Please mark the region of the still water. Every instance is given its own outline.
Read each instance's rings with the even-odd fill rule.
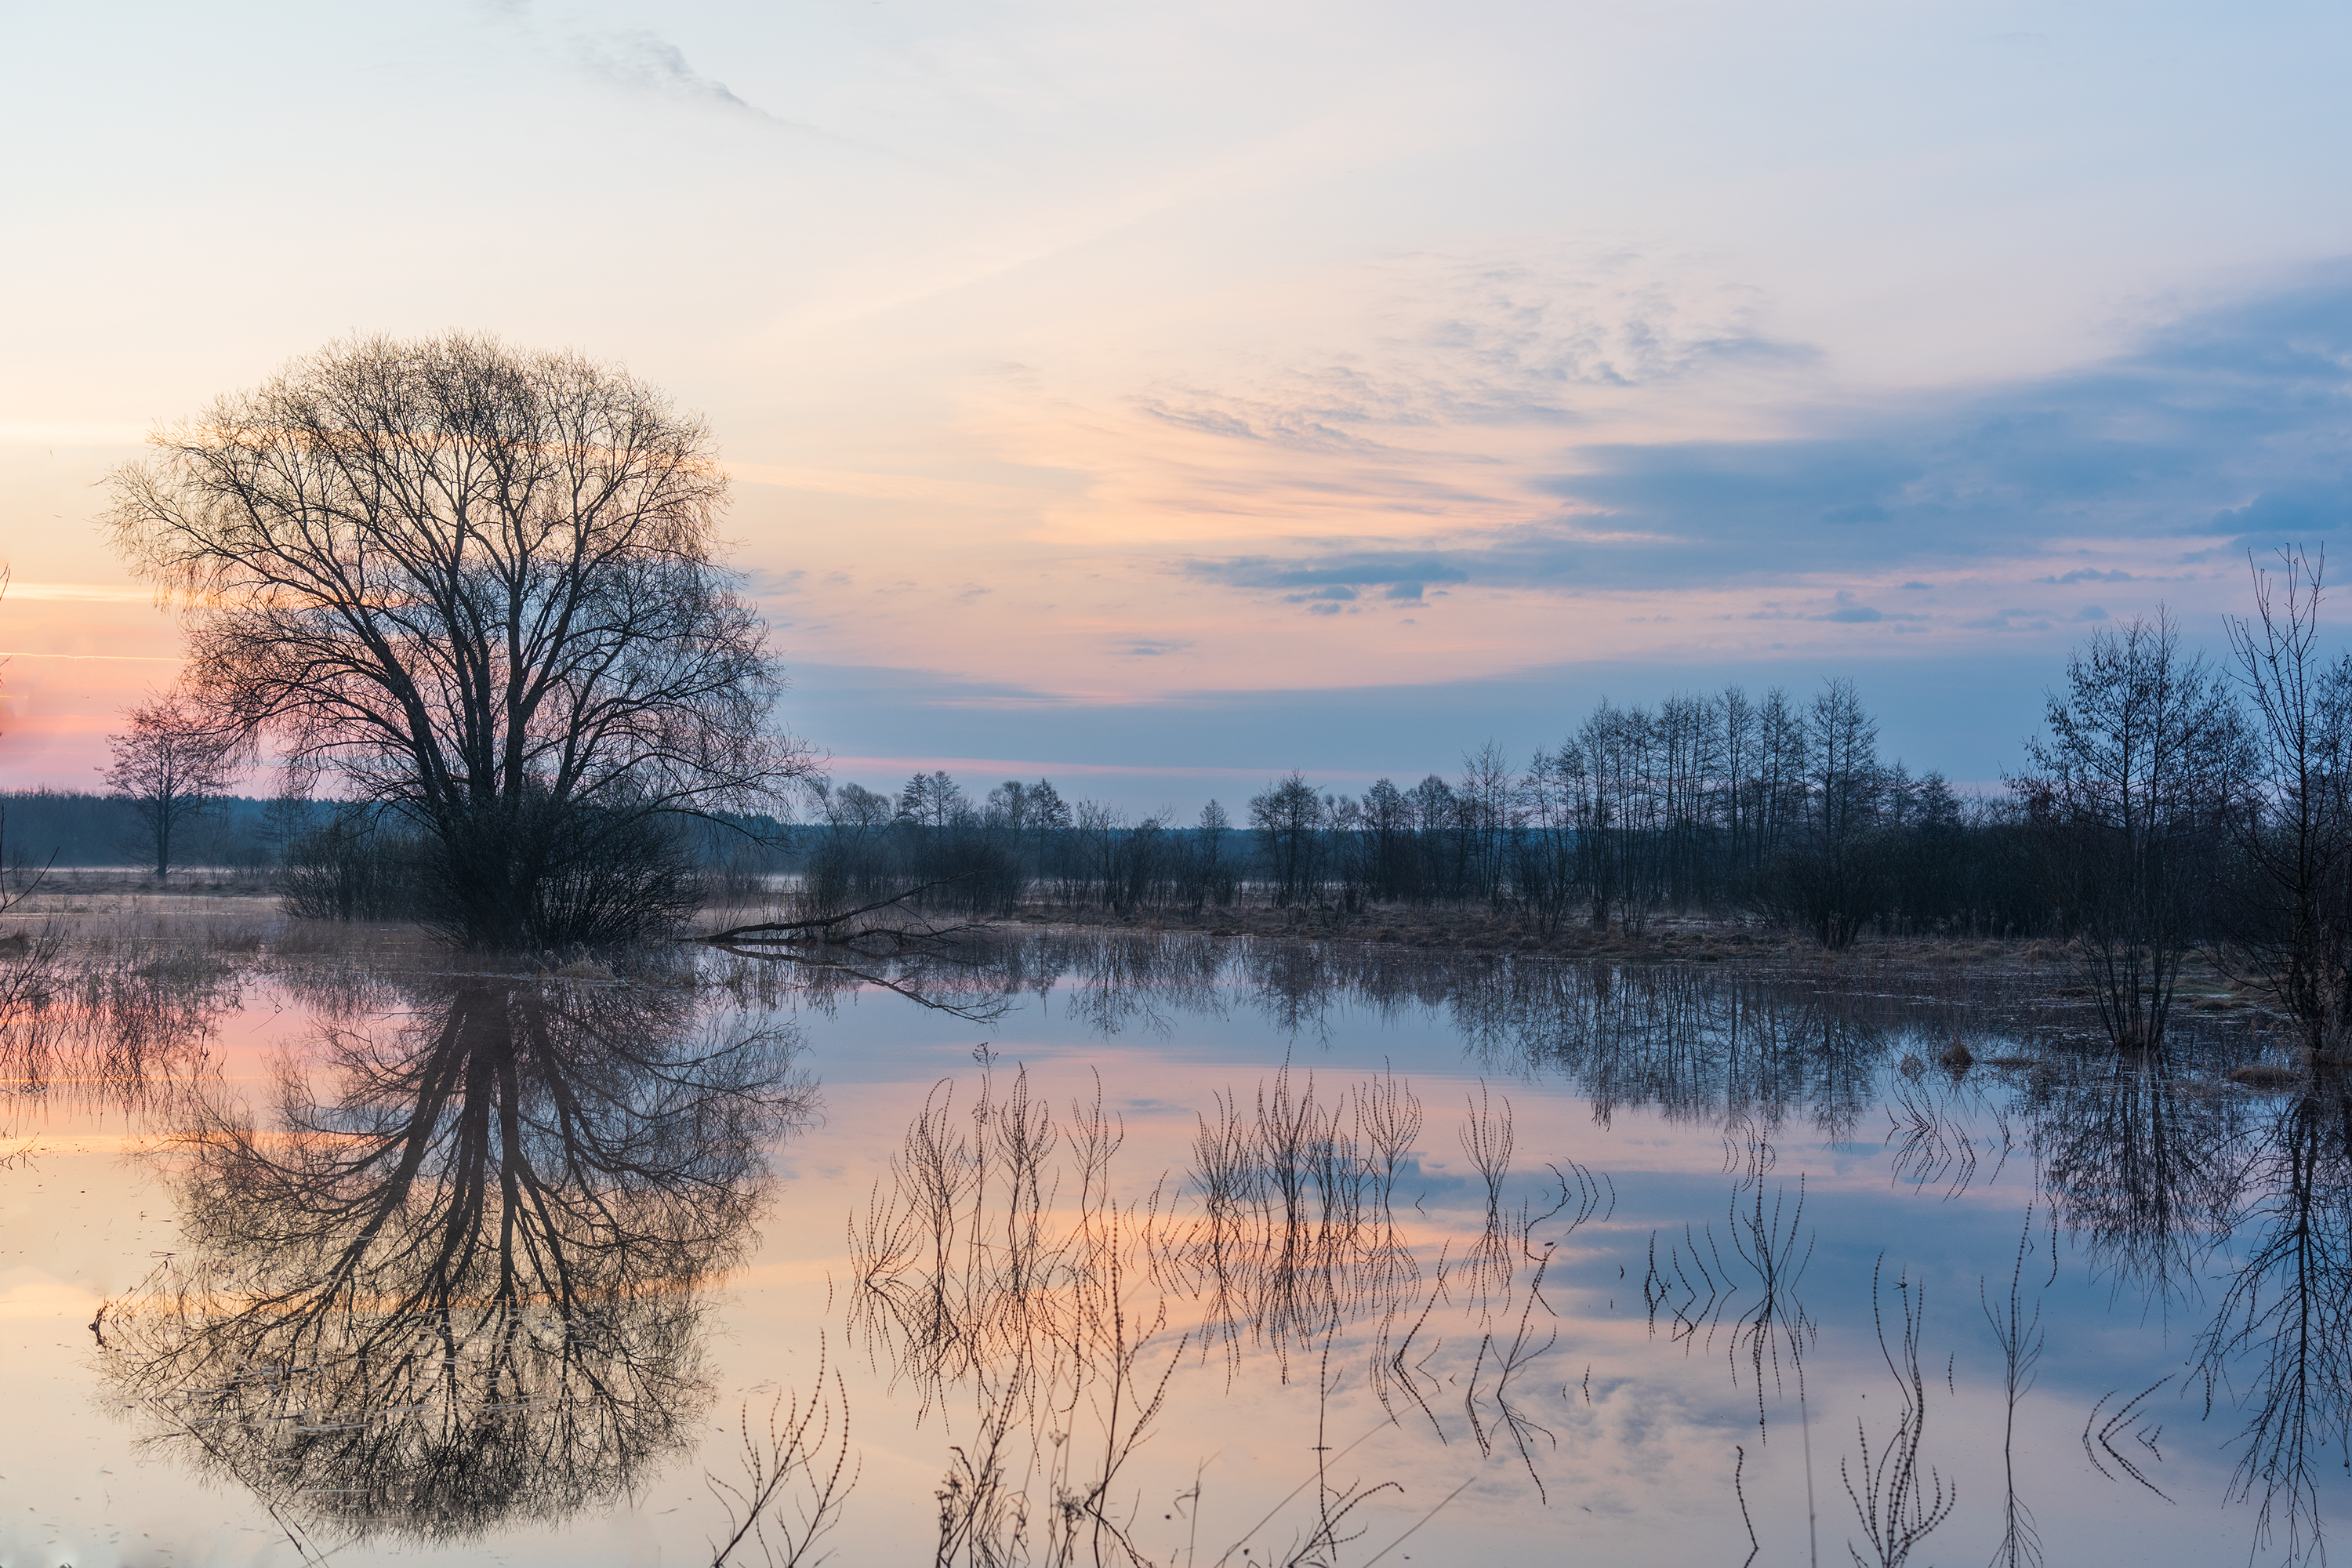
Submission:
[[[2260,1092],[2226,1076],[2272,1047],[2250,1015],[2190,1014],[2165,1062],[2116,1063],[2056,973],[1936,976],[1862,963],[1759,974],[1178,937],[1003,936],[938,955],[793,963],[698,951],[555,973],[468,966],[387,932],[356,941],[275,926],[243,935],[118,931],[57,958],[48,1001],[9,1023],[0,1257],[0,1562],[90,1564],[416,1561],[641,1564],[804,1563],[2211,1563],[2310,1558],[2347,1500],[2344,1440],[2352,1398],[2352,1085],[2331,1069]]]

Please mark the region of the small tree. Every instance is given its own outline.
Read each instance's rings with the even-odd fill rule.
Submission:
[[[1804,811],[1767,868],[1759,903],[1807,928],[1823,946],[1836,951],[1848,947],[1867,925],[1885,913],[1890,896],[1882,819],[1889,775],[1877,755],[1878,729],[1850,680],[1832,679],[1790,731],[1786,780],[1776,780],[1774,787],[1793,792],[1785,806]],[[1790,713],[1776,691],[1769,700],[1776,721]]]
[[[1319,890],[1319,869],[1317,854],[1321,800],[1317,791],[1296,771],[1250,800],[1251,824],[1268,865],[1273,885],[1273,901],[1277,908],[1315,898]]]
[[[1223,845],[1231,830],[1230,816],[1218,801],[1212,799],[1201,809],[1193,840],[1194,863],[1192,877],[1192,908],[1196,916],[1211,899],[1221,905],[1232,902],[1234,879],[1225,865]]]
[[[167,878],[186,828],[225,792],[236,771],[236,742],[206,724],[197,713],[177,698],[167,698],[131,710],[128,731],[108,737],[114,760],[102,774],[114,797],[131,802],[137,816],[142,849],[152,858],[158,879]]]
[[[2118,631],[2101,631],[2069,660],[2066,692],[2048,698],[2045,736],[2027,743],[2032,772],[2010,782],[2028,806],[2052,894],[2074,941],[2109,1037],[2120,1047],[2147,1049],[2160,1042],[2181,963],[2200,933],[2196,891],[2211,885],[2215,869],[2210,857],[2246,766],[2244,730],[2225,688],[2200,657],[2183,657],[2175,629],[2160,611],[2156,621],[2136,620]]]
[[[2237,848],[2247,872],[2231,944],[2237,964],[2271,985],[2312,1051],[2338,1050],[2352,1029],[2352,655],[2327,658],[2316,647],[2325,560],[2283,550],[2276,575],[2253,569],[2255,616],[2229,622],[2237,680],[2253,713],[2251,741],[2263,783],[2249,811],[2233,816]]]

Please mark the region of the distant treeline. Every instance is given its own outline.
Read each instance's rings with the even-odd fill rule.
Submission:
[[[1231,811],[1213,799],[1189,823],[1064,796],[1051,781],[1007,781],[977,794],[943,772],[919,773],[892,795],[849,782],[814,784],[811,820],[668,816],[637,850],[682,869],[662,919],[682,921],[699,901],[789,897],[817,917],[900,900],[984,916],[1027,909],[1201,914],[1238,904],[1286,908],[1444,907],[1512,915],[1549,935],[1569,924],[1633,932],[1664,911],[1760,917],[1841,948],[1863,931],[2069,937],[2081,943],[2121,1039],[2158,1039],[2183,952],[2218,941],[2294,994],[2320,1035],[2351,1034],[2352,981],[2352,656],[2321,657],[2315,643],[2315,571],[2295,558],[2279,601],[2258,576],[2258,618],[2231,624],[2235,668],[2225,673],[2184,652],[2164,619],[2100,631],[2070,659],[2021,769],[1997,792],[1962,796],[1937,773],[1916,774],[1880,755],[1877,725],[1851,683],[1834,679],[1809,696],[1728,688],[1637,707],[1601,702],[1557,743],[1518,763],[1491,743],[1466,756],[1459,773],[1340,794],[1292,772]],[[181,861],[271,872],[298,914],[395,918],[413,911],[434,864],[425,844],[395,812],[328,801],[232,797],[210,803]],[[34,792],[2,796],[12,864],[126,865],[143,859],[137,806],[95,795]]]
[[[0,791],[0,811],[5,811],[5,854],[9,867],[89,868],[134,866],[152,862],[151,835],[134,802],[97,793],[38,789]],[[214,799],[190,826],[184,864],[257,871],[278,864],[290,839],[326,816],[326,807],[316,803],[231,796]]]
[[[1867,929],[2014,935],[2051,931],[2054,904],[2021,794],[1964,798],[1936,773],[1916,775],[1878,756],[1877,728],[1851,684],[1833,680],[1809,700],[1776,690],[1672,697],[1654,708],[1601,703],[1559,744],[1517,765],[1492,743],[1467,757],[1458,775],[1378,781],[1358,796],[1325,790],[1295,772],[1246,801],[1242,820],[1213,800],[1189,823],[1064,796],[1049,780],[1005,782],[976,795],[942,771],[917,774],[893,795],[850,783],[818,785],[813,822],[790,826],[767,817],[682,825],[711,896],[755,894],[790,875],[811,908],[828,911],[915,892],[915,902],[982,915],[1024,908],[1195,914],[1240,903],[1278,908],[1396,905],[1520,911],[1548,932],[1570,921],[1633,931],[1662,911],[1748,913],[1801,925],[1834,946]],[[234,796],[215,800],[189,833],[183,862],[274,876],[303,914],[397,919],[412,907],[417,846],[398,823],[329,801]],[[132,802],[93,794],[33,791],[2,794],[10,862],[81,867],[141,865],[148,840]]]
[[[356,814],[343,802],[301,798],[231,795],[209,798],[184,831],[187,837],[176,858],[179,865],[261,875],[310,868],[365,841],[370,855],[391,862],[404,858],[408,837],[395,823]],[[8,870],[26,872],[52,863],[57,868],[152,867],[152,827],[133,800],[97,793],[36,789],[0,791],[0,853]],[[694,823],[682,830],[703,866],[720,877],[759,876],[789,870],[790,827],[772,817],[730,816],[716,823]]]
[[[1359,796],[1323,790],[1296,772],[1248,800],[1243,823],[1213,800],[1191,825],[1064,798],[1049,781],[1003,783],[977,798],[944,772],[916,775],[893,798],[849,783],[824,792],[820,823],[804,834],[800,856],[814,904],[835,908],[932,883],[924,901],[992,913],[1034,901],[1075,910],[1192,911],[1229,904],[1471,906],[1524,911],[1548,930],[1571,920],[1633,931],[1662,910],[1752,911],[1801,923],[1838,945],[1868,926],[2014,934],[2042,931],[2052,919],[2018,798],[1963,799],[1936,773],[1916,776],[1879,758],[1876,726],[1848,683],[1835,680],[1807,702],[1776,689],[1755,700],[1736,686],[1717,695],[1670,698],[1654,709],[1601,704],[1561,743],[1517,766],[1492,744],[1468,756],[1458,776],[1376,782]]]

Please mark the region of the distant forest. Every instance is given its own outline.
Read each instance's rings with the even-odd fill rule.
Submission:
[[[38,789],[0,791],[6,862],[11,868],[37,868],[51,861],[59,868],[137,866],[152,860],[149,832],[134,802],[97,793]],[[281,804],[243,795],[212,799],[189,829],[186,865],[257,871],[280,865],[289,837],[326,818],[326,808],[306,802]]]
[[[175,857],[178,867],[260,875],[298,868],[328,848],[327,841],[353,837],[398,839],[398,831],[387,826],[354,827],[349,807],[333,800],[226,795],[207,799],[184,829],[185,844]],[[61,869],[152,866],[152,829],[135,800],[98,793],[34,789],[0,791],[0,853],[12,875],[25,875],[47,864]],[[793,868],[790,826],[772,818],[731,816],[688,835],[713,870],[784,871]]]
[[[916,775],[893,797],[851,783],[826,789],[793,857],[816,907],[858,903],[930,883],[923,901],[985,913],[1024,906],[1197,913],[1238,902],[1283,907],[1456,906],[1520,910],[1549,930],[1569,921],[1635,931],[1660,911],[1751,912],[1803,923],[1839,945],[1868,925],[2004,933],[2038,931],[2050,922],[2019,798],[1963,798],[1938,773],[1914,774],[1878,757],[1876,727],[1850,683],[1836,681],[1801,703],[1780,690],[1670,698],[1654,709],[1601,703],[1563,743],[1518,764],[1492,744],[1466,756],[1460,773],[1402,784],[1383,777],[1358,796],[1327,790],[1295,772],[1248,799],[1240,818],[1213,800],[1191,822],[1130,817],[1096,802],[1066,800],[1049,781],[1003,783],[976,796],[944,772]]]

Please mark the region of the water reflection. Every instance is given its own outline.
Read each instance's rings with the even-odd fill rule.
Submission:
[[[1115,1488],[1159,1416],[1190,1336],[1169,1337],[1167,1304],[1150,1289],[1157,1205],[1116,1198],[1109,1171],[1125,1133],[1099,1100],[1074,1104],[1065,1125],[1029,1095],[1025,1070],[1000,1095],[992,1075],[984,1075],[972,1110],[956,1114],[953,1084],[940,1084],[906,1131],[888,1191],[879,1191],[852,1229],[851,1331],[930,1412],[959,1394],[969,1401],[970,1425],[938,1493],[938,1563],[991,1564],[1025,1561],[1032,1529],[1044,1535],[1049,1563],[1076,1562],[1082,1540],[1097,1561],[1141,1561],[1129,1542]],[[1033,1484],[1046,1495],[1033,1508]]]
[[[2137,1297],[2159,1316],[2199,1296],[2210,1247],[2227,1231],[2243,1173],[2242,1147],[2249,1114],[2244,1100],[2160,1056],[2085,1063],[2078,1072],[2041,1074],[2021,1098],[2033,1130],[2032,1140],[2058,1215],[2123,1297]]]
[[[1485,1071],[1559,1081],[1590,1099],[1598,1120],[1645,1110],[1702,1126],[1751,1122],[1769,1134],[1796,1118],[1840,1139],[1860,1125],[1877,1099],[1882,1070],[1908,1052],[1994,1033],[2032,1009],[2030,978],[1942,977],[1923,990],[1920,976],[1848,970],[1832,985],[1817,977],[1738,973],[1690,966],[1640,967],[1471,954],[1437,957],[1398,947],[1285,942],[1230,942],[1190,933],[1118,934],[1045,931],[992,934],[961,944],[953,970],[934,956],[912,969],[927,1005],[1010,1007],[1026,993],[1060,994],[1060,1007],[1102,1036],[1169,1033],[1180,1020],[1255,1014],[1285,1037],[1321,1044],[1342,1028],[1412,1016],[1438,1017]],[[837,973],[811,982],[835,989],[857,984],[856,976]]]
[[[950,1016],[985,1022],[1034,1001],[1097,1037],[1172,1035],[1192,1019],[1271,1029],[1269,1059],[1202,1095],[1188,1169],[1147,1195],[1111,1178],[1121,1131],[1099,1098],[1047,1113],[1019,1073],[984,1058],[977,1092],[940,1088],[908,1128],[891,1179],[860,1216],[850,1293],[858,1341],[911,1399],[955,1416],[955,1459],[939,1500],[941,1558],[980,1562],[998,1549],[1105,1550],[1169,1394],[1265,1371],[1318,1399],[1345,1377],[1407,1427],[1489,1454],[1559,1495],[1549,1422],[1592,1419],[1554,1350],[1563,1243],[1613,1198],[1606,1174],[1528,1161],[1509,1110],[1527,1084],[1578,1096],[1601,1123],[1643,1116],[1726,1133],[1724,1181],[1675,1215],[1601,1299],[1643,1293],[1658,1350],[1719,1352],[1757,1429],[1723,1467],[1732,1485],[1795,1423],[1810,1480],[1816,1431],[1858,1431],[1822,1370],[1883,1356],[1898,1375],[1862,1413],[1879,1551],[1939,1519],[1924,1408],[1967,1391],[1968,1356],[1921,1352],[1910,1256],[1890,1254],[1885,1312],[1816,1268],[1804,1174],[1775,1168],[1825,1138],[1848,1174],[1876,1169],[1896,1205],[2012,1191],[2033,1215],[2016,1258],[1934,1259],[1986,1277],[1981,1304],[2005,1359],[2009,1432],[2017,1431],[2063,1233],[2123,1309],[2154,1318],[2146,1378],[2180,1363],[2171,1317],[2190,1322],[2195,1393],[2236,1441],[2237,1489],[2288,1557],[2311,1555],[2320,1534],[2321,1449],[2352,1436],[2352,1083],[2325,1063],[2266,1098],[2224,1076],[2260,1046],[2236,1025],[2186,1026],[2161,1058],[2073,1050],[2067,1004],[2035,994],[2032,976],[1961,982],[1858,969],[1772,975],[1166,936],[1041,932],[905,954],[710,955],[655,976],[393,977],[365,965],[273,976],[329,1020],[247,1111],[220,1081],[213,1040],[245,981],[236,962],[166,955],[83,966],[7,1033],[19,1106],[107,1102],[166,1131],[185,1238],[143,1287],[100,1319],[106,1367],[154,1446],[256,1494],[292,1531],[439,1542],[564,1516],[620,1495],[691,1442],[712,1394],[700,1350],[708,1282],[748,1247],[772,1150],[807,1108],[783,1016],[878,988]],[[1480,1088],[1423,1104],[1401,1073],[1309,1071],[1316,1048],[1388,1025],[1450,1038]],[[2130,1382],[2092,1415],[2084,1451],[2154,1479],[2157,1400]],[[2036,1536],[2011,1464],[2003,1560],[2031,1561]],[[1459,1173],[1424,1176],[1433,1151]]]
[[[1313,1076],[1285,1071],[1257,1089],[1250,1103],[1227,1091],[1213,1095],[1213,1111],[1201,1115],[1187,1189],[1199,1206],[1188,1222],[1170,1226],[1159,1248],[1163,1269],[1178,1288],[1205,1303],[1202,1334],[1237,1372],[1245,1345],[1265,1346],[1286,1374],[1291,1357],[1310,1350],[1320,1336],[1368,1318],[1392,1319],[1417,1293],[1423,1272],[1400,1232],[1394,1211],[1396,1180],[1411,1161],[1424,1114],[1407,1081],[1385,1073],[1343,1089],[1336,1100],[1318,1100]],[[1490,1205],[1496,1247],[1502,1246],[1499,1211]]]
[[[706,1282],[743,1253],[767,1178],[768,1151],[807,1111],[808,1093],[791,1070],[797,1038],[782,1026],[706,1021],[691,990],[567,982],[459,980],[411,993],[405,1017],[321,1031],[310,1052],[280,1065],[266,1117],[214,1096],[176,1138],[184,1249],[101,1321],[118,1396],[149,1413],[152,1443],[256,1491],[278,1517],[362,1534],[446,1540],[521,1521],[551,1521],[616,1495],[681,1444],[709,1397],[698,1350]]]
[[[1805,1403],[1803,1358],[1819,1334],[1799,1291],[1817,1243],[1814,1231],[1804,1223],[1805,1182],[1766,1184],[1777,1158],[1769,1142],[1750,1127],[1726,1142],[1726,1167],[1739,1170],[1727,1208],[1725,1235],[1718,1238],[1711,1220],[1701,1227],[1685,1226],[1679,1241],[1653,1233],[1643,1293],[1654,1338],[1662,1329],[1687,1351],[1701,1344],[1711,1349],[1720,1334],[1735,1385],[1745,1361],[1757,1405],[1759,1436],[1769,1431],[1769,1400],[1793,1384],[1801,1412]]]
[[[2198,1364],[2209,1390],[2224,1389],[2244,1415],[2234,1483],[2238,1498],[2257,1501],[2257,1539],[2266,1544],[2275,1538],[2288,1560],[2323,1559],[2320,1476],[2329,1447],[2343,1454],[2352,1435],[2352,1076],[2323,1061],[2310,1082],[2264,1118],[2250,1138],[2230,1215],[2234,1242],[2216,1312],[2198,1342]]]
[[[0,1089],[7,1095],[0,1136],[18,1136],[49,1115],[81,1112],[149,1120],[172,1117],[198,1089],[218,1079],[214,1047],[221,1018],[239,1005],[247,978],[242,965],[205,951],[127,956],[109,954],[67,963],[59,942],[29,942],[0,958]]]
[[[970,1111],[958,1110],[958,1085],[943,1080],[908,1127],[891,1173],[853,1224],[851,1334],[922,1402],[964,1427],[940,1494],[939,1563],[1020,1561],[1026,1533],[1044,1521],[1050,1562],[1076,1562],[1079,1544],[1149,1567],[1113,1505],[1123,1471],[1149,1436],[1182,1365],[1222,1360],[1229,1387],[1258,1351],[1277,1382],[1311,1384],[1319,1401],[1359,1372],[1392,1420],[1425,1420],[1438,1439],[1514,1455],[1541,1500],[1553,1433],[1533,1412],[1551,1384],[1539,1366],[1559,1339],[1545,1281],[1564,1242],[1613,1201],[1605,1179],[1564,1163],[1514,1208],[1505,1205],[1516,1136],[1508,1097],[1483,1090],[1465,1105],[1457,1139],[1477,1174],[1484,1219],[1434,1237],[1426,1216],[1410,1239],[1396,1207],[1399,1177],[1413,1172],[1424,1110],[1406,1079],[1386,1072],[1332,1089],[1286,1068],[1246,1092],[1219,1091],[1200,1121],[1184,1180],[1122,1202],[1111,1170],[1125,1135],[1097,1093],[1061,1119],[1031,1097],[1025,1068],[1003,1086],[987,1053]],[[1333,1482],[1319,1471],[1306,1542],[1327,1552],[1345,1542],[1349,1515],[1392,1482]]]
[[[1008,973],[1063,974],[1069,1011],[1097,1033],[1171,1032],[1180,1018],[1254,1012],[1287,1037],[1314,1043],[1345,1027],[1345,1015],[1442,1019],[1472,1065],[1563,1083],[1588,1099],[1600,1121],[1634,1110],[1727,1131],[1732,1138],[1730,1227],[1695,1226],[1658,1246],[1645,1288],[1654,1327],[1685,1346],[1722,1342],[1763,1423],[1775,1391],[1804,1398],[1804,1362],[1821,1326],[1796,1294],[1811,1246],[1801,1183],[1769,1183],[1772,1141],[1799,1121],[1848,1139],[1883,1109],[1892,1175],[1933,1200],[1997,1182],[2020,1150],[2080,1256],[2119,1300],[2160,1319],[2191,1310],[2203,1321],[2194,1357],[2213,1415],[2237,1422],[2235,1496],[2257,1504],[2258,1532],[2293,1561],[2315,1555],[2321,1533],[2317,1454],[2352,1436],[2352,1086],[2323,1063],[2289,1095],[2263,1100],[2229,1082],[2222,1069],[2261,1047],[2242,1027],[2188,1030],[2168,1056],[2127,1058],[2073,1049],[2068,1004],[2035,995],[2030,975],[2002,985],[1850,974],[1837,989],[1817,980],[1485,958],[1433,962],[1412,952],[1281,943],[1224,947],[1175,939],[1022,938],[998,950]],[[1285,1072],[1247,1098],[1220,1096],[1202,1120],[1188,1193],[1198,1207],[1157,1220],[1150,1247],[1173,1296],[1198,1302],[1193,1333],[1236,1366],[1244,1345],[1273,1350],[1277,1364],[1353,1329],[1383,1348],[1404,1335],[1430,1263],[1396,1239],[1381,1173],[1419,1132],[1419,1106],[1388,1102],[1404,1130],[1382,1135],[1370,1106],[1380,1081],[1318,1101],[1310,1080]],[[1924,1534],[1949,1511],[1916,1452],[1927,1387],[1917,1371],[1917,1284],[1895,1275],[1899,1311],[1877,1314],[1906,1399],[1886,1450],[1865,1457],[1878,1493],[1858,1525],[1885,1552]],[[1509,1297],[1483,1288],[1488,1270],[1530,1257],[1528,1228],[1497,1224],[1499,1181],[1512,1156],[1472,1105],[1464,1147],[1490,1195],[1488,1225],[1451,1268],[1465,1295]],[[2006,1314],[1994,1310],[1990,1268],[1983,1304],[2003,1353],[2010,1426],[2030,1384],[2041,1331],[2022,1272],[2032,1239],[2011,1267]],[[2011,1475],[2002,1549],[2014,1561],[2032,1556],[2035,1529]],[[1487,1447],[1473,1365],[1470,1426]],[[1517,1435],[1507,1395],[1497,1393],[1498,1427]],[[1418,1393],[1410,1377],[1374,1379],[1385,1393]],[[2116,1440],[2095,1414],[2084,1447]],[[2116,1406],[2145,1409],[2126,1388]]]

